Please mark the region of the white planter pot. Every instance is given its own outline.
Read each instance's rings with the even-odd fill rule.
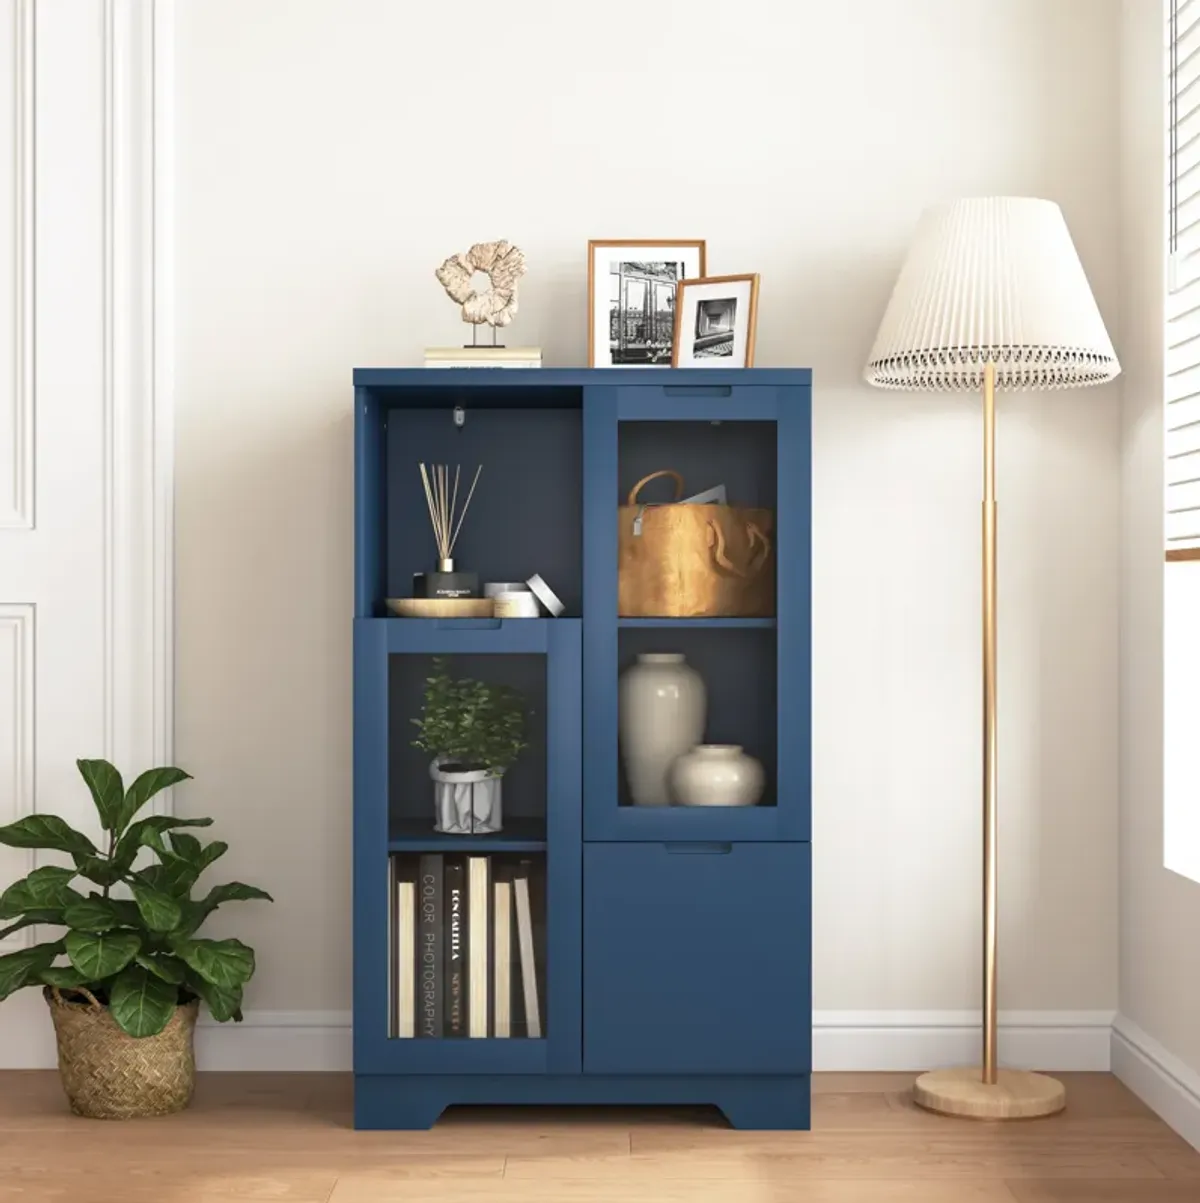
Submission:
[[[764,789],[765,777],[762,762],[744,753],[742,747],[734,745],[698,745],[675,761],[670,772],[672,800],[679,806],[749,806],[758,803]]]
[[[639,654],[638,661],[622,674],[619,687],[620,743],[633,802],[640,806],[665,806],[670,804],[668,772],[674,760],[703,739],[706,714],[706,687],[699,673],[687,664],[682,653]]]
[[[502,828],[502,772],[495,774],[482,770],[466,772],[444,771],[440,760],[436,759],[430,764],[430,776],[434,783],[435,811],[435,829],[438,833],[471,835],[498,833]]]

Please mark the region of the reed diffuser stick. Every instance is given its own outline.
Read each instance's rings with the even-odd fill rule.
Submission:
[[[457,540],[458,534],[474,493],[476,484],[479,478],[482,466],[480,465],[477,470],[456,527],[454,528],[451,540],[451,548]]]
[[[453,550],[475,490],[482,468],[478,466],[462,508],[456,515],[462,466],[456,464],[452,481],[448,465],[432,465],[428,467],[422,462],[419,467],[440,563],[451,563]]]
[[[442,543],[442,539],[439,521],[439,511],[434,499],[434,489],[424,463],[420,463],[420,469],[432,525],[435,534],[435,538],[439,551],[439,556]]]

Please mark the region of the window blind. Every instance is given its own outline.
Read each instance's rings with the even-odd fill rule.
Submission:
[[[1200,0],[1170,0],[1168,51],[1169,274],[1167,304],[1165,426],[1165,544],[1168,558],[1200,558]]]

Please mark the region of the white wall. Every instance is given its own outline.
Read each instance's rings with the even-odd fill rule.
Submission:
[[[515,338],[543,346],[550,366],[585,361],[585,248],[588,237],[706,236],[712,272],[761,271],[758,364],[811,366],[815,372],[815,1006],[820,1010],[918,1011],[969,1008],[979,1001],[979,407],[973,399],[893,396],[868,390],[858,375],[908,238],[924,205],[969,193],[1032,193],[1061,202],[1106,318],[1115,324],[1117,275],[1117,0],[746,0],[613,0],[602,6],[547,0],[403,4],[379,0],[180,0],[178,20],[178,759],[197,776],[186,802],[217,817],[236,874],[273,890],[279,903],[228,918],[261,953],[252,1008],[341,1011],[350,1000],[350,842],[351,368],[418,363],[422,347],[460,337],[454,311],[432,275],[441,258],[478,240],[506,236],[529,255]],[[1116,1007],[1118,466],[1117,389],[1003,399],[1000,442],[1001,551],[1002,1007],[1041,1010]]]
[[[1138,1049],[1200,1092],[1200,885],[1163,868],[1163,698],[1162,405],[1163,401],[1164,91],[1163,27],[1157,5],[1124,0],[1122,22],[1122,251],[1120,334],[1125,371],[1122,405],[1121,784],[1120,831],[1120,1029]],[[1200,1142],[1200,1094],[1196,1095],[1191,1123],[1176,1121],[1193,1139]],[[1147,1091],[1156,1089],[1136,1061],[1125,1058],[1124,1066]]]

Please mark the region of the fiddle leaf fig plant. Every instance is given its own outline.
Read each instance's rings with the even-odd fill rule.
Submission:
[[[272,899],[265,891],[236,881],[212,887],[203,897],[192,898],[200,875],[228,849],[223,841],[203,842],[185,829],[211,826],[212,819],[154,815],[137,820],[138,813],[158,793],[191,777],[175,766],[147,769],[127,789],[118,770],[106,760],[80,760],[76,764],[91,794],[104,836],[99,847],[56,815],[32,815],[0,828],[0,845],[65,853],[73,866],[43,865],[0,894],[0,932],[0,939],[33,925],[66,928],[57,938],[0,957],[0,1001],[20,988],[40,986],[90,996],[107,1007],[120,1028],[135,1039],[160,1033],[178,1005],[200,999],[218,1022],[240,1021],[243,989],[255,971],[255,951],[237,939],[200,939],[196,933],[208,916],[225,902]],[[152,859],[137,868],[139,854],[146,850]]]

